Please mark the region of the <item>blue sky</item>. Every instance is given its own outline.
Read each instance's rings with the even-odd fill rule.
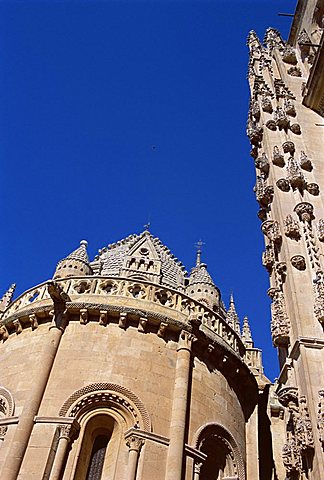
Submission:
[[[75,248],[84,237],[89,243],[89,254],[93,257],[98,249],[129,234],[142,231],[145,223],[150,219],[152,233],[160,238],[189,269],[194,265],[195,244],[201,237],[205,243],[203,258],[226,303],[232,290],[240,317],[249,316],[256,345],[263,349],[266,374],[272,379],[278,374],[276,353],[271,344],[269,325],[268,276],[261,264],[263,242],[254,194],[255,173],[245,132],[249,95],[246,77],[248,58],[246,39],[249,30],[254,29],[262,39],[267,26],[278,28],[286,39],[292,18],[277,16],[279,12],[294,13],[295,0],[276,2],[270,0],[178,1],[159,0],[141,1],[12,1],[0,1],[0,75],[1,91],[0,125],[2,232],[0,244],[2,293],[13,282],[17,282],[17,294],[51,277],[57,262]]]

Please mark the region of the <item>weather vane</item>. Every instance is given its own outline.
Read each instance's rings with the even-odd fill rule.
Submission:
[[[197,249],[196,266],[200,265],[201,261],[201,257],[202,247],[205,243],[200,239],[195,245],[196,249]]]
[[[145,230],[148,231],[150,230],[151,223],[149,220],[144,226]]]

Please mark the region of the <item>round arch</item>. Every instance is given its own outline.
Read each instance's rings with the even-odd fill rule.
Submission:
[[[66,416],[75,418],[77,420],[88,411],[95,408],[108,407],[124,411],[129,420],[129,427],[136,427],[145,431],[150,432],[152,427],[149,414],[143,402],[130,390],[120,385],[111,383],[93,383],[82,388],[74,392],[64,403],[59,412],[59,416],[66,417]]]
[[[232,473],[230,478],[237,478],[237,480],[246,480],[244,461],[238,446],[232,434],[222,425],[218,423],[210,422],[199,428],[193,438],[193,447],[203,452],[204,445],[213,441],[221,447],[225,453],[227,453],[230,458],[231,464],[231,469]]]

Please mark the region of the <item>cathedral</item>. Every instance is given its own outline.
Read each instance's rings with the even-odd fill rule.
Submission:
[[[232,295],[227,309],[219,289],[211,277],[198,243],[196,263],[188,274],[184,266],[149,228],[103,247],[92,260],[88,257],[86,240],[58,262],[52,277],[15,298],[13,284],[0,300],[0,480],[216,480],[324,480],[324,336],[324,208],[322,197],[324,174],[320,167],[324,148],[324,4],[322,0],[298,0],[288,40],[284,41],[277,30],[269,27],[262,42],[252,30],[247,41],[249,51],[248,76],[251,94],[247,127],[256,174],[255,192],[265,244],[262,261],[269,275],[271,306],[271,333],[280,368],[279,377],[273,385],[263,372],[261,351],[254,344],[248,318],[240,322]]]

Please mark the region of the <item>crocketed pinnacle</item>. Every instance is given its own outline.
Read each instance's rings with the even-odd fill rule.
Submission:
[[[0,310],[1,312],[5,310],[10,304],[12,300],[13,295],[16,287],[16,284],[13,283],[5,293],[3,296],[0,300]]]
[[[236,309],[233,295],[231,292],[230,299],[230,303],[229,308],[226,315],[226,320],[231,327],[238,333],[240,334],[240,322]]]
[[[253,341],[250,327],[249,323],[248,318],[249,317],[245,316],[243,321],[242,336],[242,340],[244,344],[247,348],[253,348],[254,344]]]

